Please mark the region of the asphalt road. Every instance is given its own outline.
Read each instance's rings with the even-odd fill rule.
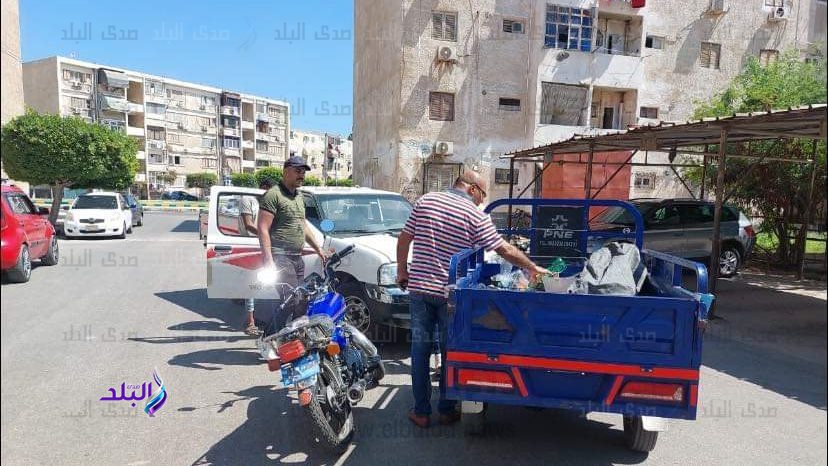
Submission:
[[[353,444],[342,457],[328,455],[307,437],[305,418],[258,357],[253,340],[240,333],[244,316],[240,304],[206,299],[204,255],[194,215],[146,214],[146,224],[125,240],[61,240],[61,263],[55,267],[36,267],[30,284],[2,284],[2,465],[63,464],[177,465],[336,464],[583,465],[639,464],[826,465],[825,291],[802,295],[773,291],[769,287],[735,281],[720,289],[720,321],[714,322],[706,344],[697,422],[674,421],[649,456],[626,450],[618,416],[594,415],[582,418],[565,412],[494,407],[489,411],[489,437],[466,439],[459,426],[417,430],[404,418],[411,401],[404,334],[390,335],[380,348],[390,372],[382,386],[370,392],[354,412],[358,431]],[[150,381],[153,368],[157,368],[168,391],[168,400],[153,419],[142,413],[143,400],[133,409],[127,401],[99,401],[113,388]]]

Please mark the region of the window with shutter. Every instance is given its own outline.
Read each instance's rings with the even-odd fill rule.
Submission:
[[[425,165],[425,192],[435,192],[444,191],[452,187],[455,181],[460,176],[461,164],[438,164],[430,163]]]
[[[432,38],[438,40],[453,41],[457,41],[457,16],[455,13],[437,12],[432,12]]]
[[[454,94],[442,92],[430,92],[429,97],[429,119],[437,121],[454,121]]]
[[[700,52],[700,66],[706,68],[719,69],[720,63],[721,45],[716,43],[702,42]]]
[[[640,109],[640,118],[658,119],[658,107],[646,107],[642,106]]]

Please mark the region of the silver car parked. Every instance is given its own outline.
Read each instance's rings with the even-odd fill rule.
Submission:
[[[715,207],[713,202],[690,199],[634,199],[629,201],[640,211],[644,219],[644,247],[685,258],[700,260],[706,262],[711,258],[713,247],[713,219]],[[735,275],[751,252],[755,243],[756,235],[750,219],[736,207],[726,205],[723,210],[721,222],[721,253],[719,259],[719,275],[723,277],[731,277]],[[632,217],[624,208],[614,207],[606,210],[591,220],[591,230],[619,230],[635,226]],[[595,242],[589,246],[593,249],[600,245]]]

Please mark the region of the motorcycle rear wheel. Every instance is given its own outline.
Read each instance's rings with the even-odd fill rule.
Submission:
[[[342,452],[348,447],[355,432],[351,405],[347,398],[347,389],[334,363],[326,357],[322,357],[320,363],[320,372],[316,384],[312,389],[313,395],[309,404],[305,407],[311,418],[317,438],[329,448],[335,451]]]

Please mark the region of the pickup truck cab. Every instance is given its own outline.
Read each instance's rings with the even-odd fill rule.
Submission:
[[[348,319],[362,331],[380,323],[408,327],[408,294],[396,286],[396,241],[412,208],[409,202],[399,194],[366,188],[326,187],[301,187],[300,191],[304,199],[307,220],[319,244],[326,249],[341,250],[350,245],[356,245],[355,252],[345,258],[336,273],[340,283],[338,290],[345,297]],[[274,299],[276,293],[271,289],[264,289],[256,283],[256,272],[261,266],[258,237],[244,231],[238,208],[243,196],[260,196],[265,192],[261,189],[226,186],[216,186],[211,188],[206,227],[208,296],[212,298],[243,298]],[[307,274],[322,271],[318,256],[306,245],[303,255]],[[321,220],[333,221],[333,230],[324,234],[320,228]]]

